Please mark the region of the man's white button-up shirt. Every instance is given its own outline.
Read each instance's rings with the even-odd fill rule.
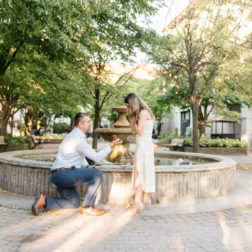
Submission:
[[[87,143],[86,139],[86,135],[77,128],[74,128],[65,138],[61,144],[59,148],[58,152],[56,156],[56,159],[51,169],[52,170],[60,168],[72,168],[70,167],[74,166],[77,168],[85,167],[89,164],[88,163],[85,158],[86,157],[97,162],[101,161],[103,159],[111,152],[111,148],[107,147],[102,150],[97,152]]]

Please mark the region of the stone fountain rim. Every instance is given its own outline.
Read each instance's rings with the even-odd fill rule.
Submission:
[[[215,160],[215,162],[203,164],[191,165],[172,165],[170,166],[166,165],[162,165],[156,166],[156,173],[170,172],[175,173],[199,172],[203,172],[230,169],[236,169],[236,162],[228,158],[224,157],[200,153],[180,152],[169,151],[163,150],[155,150],[155,154],[166,155],[178,156],[196,157]],[[24,150],[20,151],[5,152],[0,153],[0,163],[16,165],[23,167],[39,168],[44,169],[48,169],[52,166],[53,162],[49,162],[32,160],[27,160],[19,158],[18,156],[26,154],[26,155],[37,154],[48,154],[57,153],[57,150]],[[133,165],[102,165],[98,167],[100,167],[103,172],[121,172],[125,173],[132,172]]]
[[[119,128],[96,128],[95,131],[97,133],[112,133],[127,134],[131,133],[131,129],[128,127],[121,127]]]

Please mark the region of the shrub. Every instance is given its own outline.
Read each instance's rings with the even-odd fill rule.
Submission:
[[[45,139],[61,139],[66,138],[64,137],[68,134],[64,133],[62,134],[45,134],[40,138]]]
[[[179,136],[175,134],[172,135],[167,133],[168,134],[161,135],[163,136],[158,136],[159,143],[160,142],[171,142],[171,140],[175,138],[178,139],[178,138],[182,139],[184,138],[183,136]]]
[[[223,139],[218,138],[216,139],[211,139],[202,138],[199,142],[200,147],[224,147],[228,148],[235,147],[246,148],[248,147],[248,143],[241,141],[238,139],[231,139],[227,138]],[[193,145],[192,140],[191,138],[187,138],[185,141],[185,146],[189,146],[192,147]]]
[[[5,142],[9,144],[7,145],[18,145],[28,143],[31,141],[29,139],[21,136],[15,137],[10,134],[7,134],[5,137]]]
[[[193,146],[192,139],[193,138],[186,138],[184,144],[186,146],[192,147]]]
[[[71,131],[71,130],[70,126],[66,123],[55,123],[53,127],[53,133],[59,134],[63,133],[67,133]]]

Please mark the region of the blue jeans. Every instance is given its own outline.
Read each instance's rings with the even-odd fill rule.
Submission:
[[[51,209],[74,208],[78,208],[80,205],[80,200],[76,190],[76,185],[81,184],[88,182],[87,191],[83,204],[83,207],[94,206],[99,186],[101,182],[102,176],[102,171],[94,168],[77,168],[73,167],[68,170],[64,170],[56,172],[51,174],[50,178],[50,182],[56,187],[62,198],[57,198],[49,196],[46,197],[46,205],[45,209]]]

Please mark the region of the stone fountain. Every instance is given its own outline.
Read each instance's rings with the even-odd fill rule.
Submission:
[[[173,158],[177,160],[182,159],[188,159],[192,161],[202,160],[202,163],[185,165],[185,163],[178,165],[156,164],[156,193],[151,195],[152,203],[166,204],[174,201],[191,200],[222,196],[230,192],[234,189],[233,177],[236,167],[236,163],[232,160],[222,157],[197,153],[181,152],[174,152],[163,149],[155,149],[155,158],[160,159],[165,159]],[[135,142],[135,136],[131,134],[129,123],[126,118],[126,107],[116,107],[112,108],[119,113],[119,118],[115,123],[113,128],[99,128],[95,131],[108,141],[112,141],[115,137],[123,139],[123,145],[117,149],[115,148],[109,158],[114,164],[100,164],[100,168],[103,173],[103,181],[98,193],[97,202],[104,204],[127,206],[132,200],[132,182],[133,156],[129,150],[130,143]],[[55,189],[49,183],[50,169],[52,162],[38,161],[43,156],[51,158],[56,155],[57,149],[53,150],[41,150],[19,151],[0,153],[0,189],[10,191],[10,192],[36,196],[40,192],[45,192],[46,194],[54,197],[59,196]],[[86,184],[84,185],[78,185],[77,190],[81,198],[85,196],[86,190]]]
[[[122,145],[116,146],[115,147],[113,151],[109,156],[109,161],[114,163],[115,164],[132,164],[133,162],[133,155],[130,151],[130,143],[136,142],[135,141],[135,137],[131,132],[130,126],[129,122],[126,117],[127,110],[126,106],[120,106],[118,107],[112,107],[113,110],[119,113],[119,117],[118,119],[114,124],[114,128],[99,128],[95,129],[95,132],[99,134],[107,141],[112,142],[115,138],[119,138],[122,139]]]

